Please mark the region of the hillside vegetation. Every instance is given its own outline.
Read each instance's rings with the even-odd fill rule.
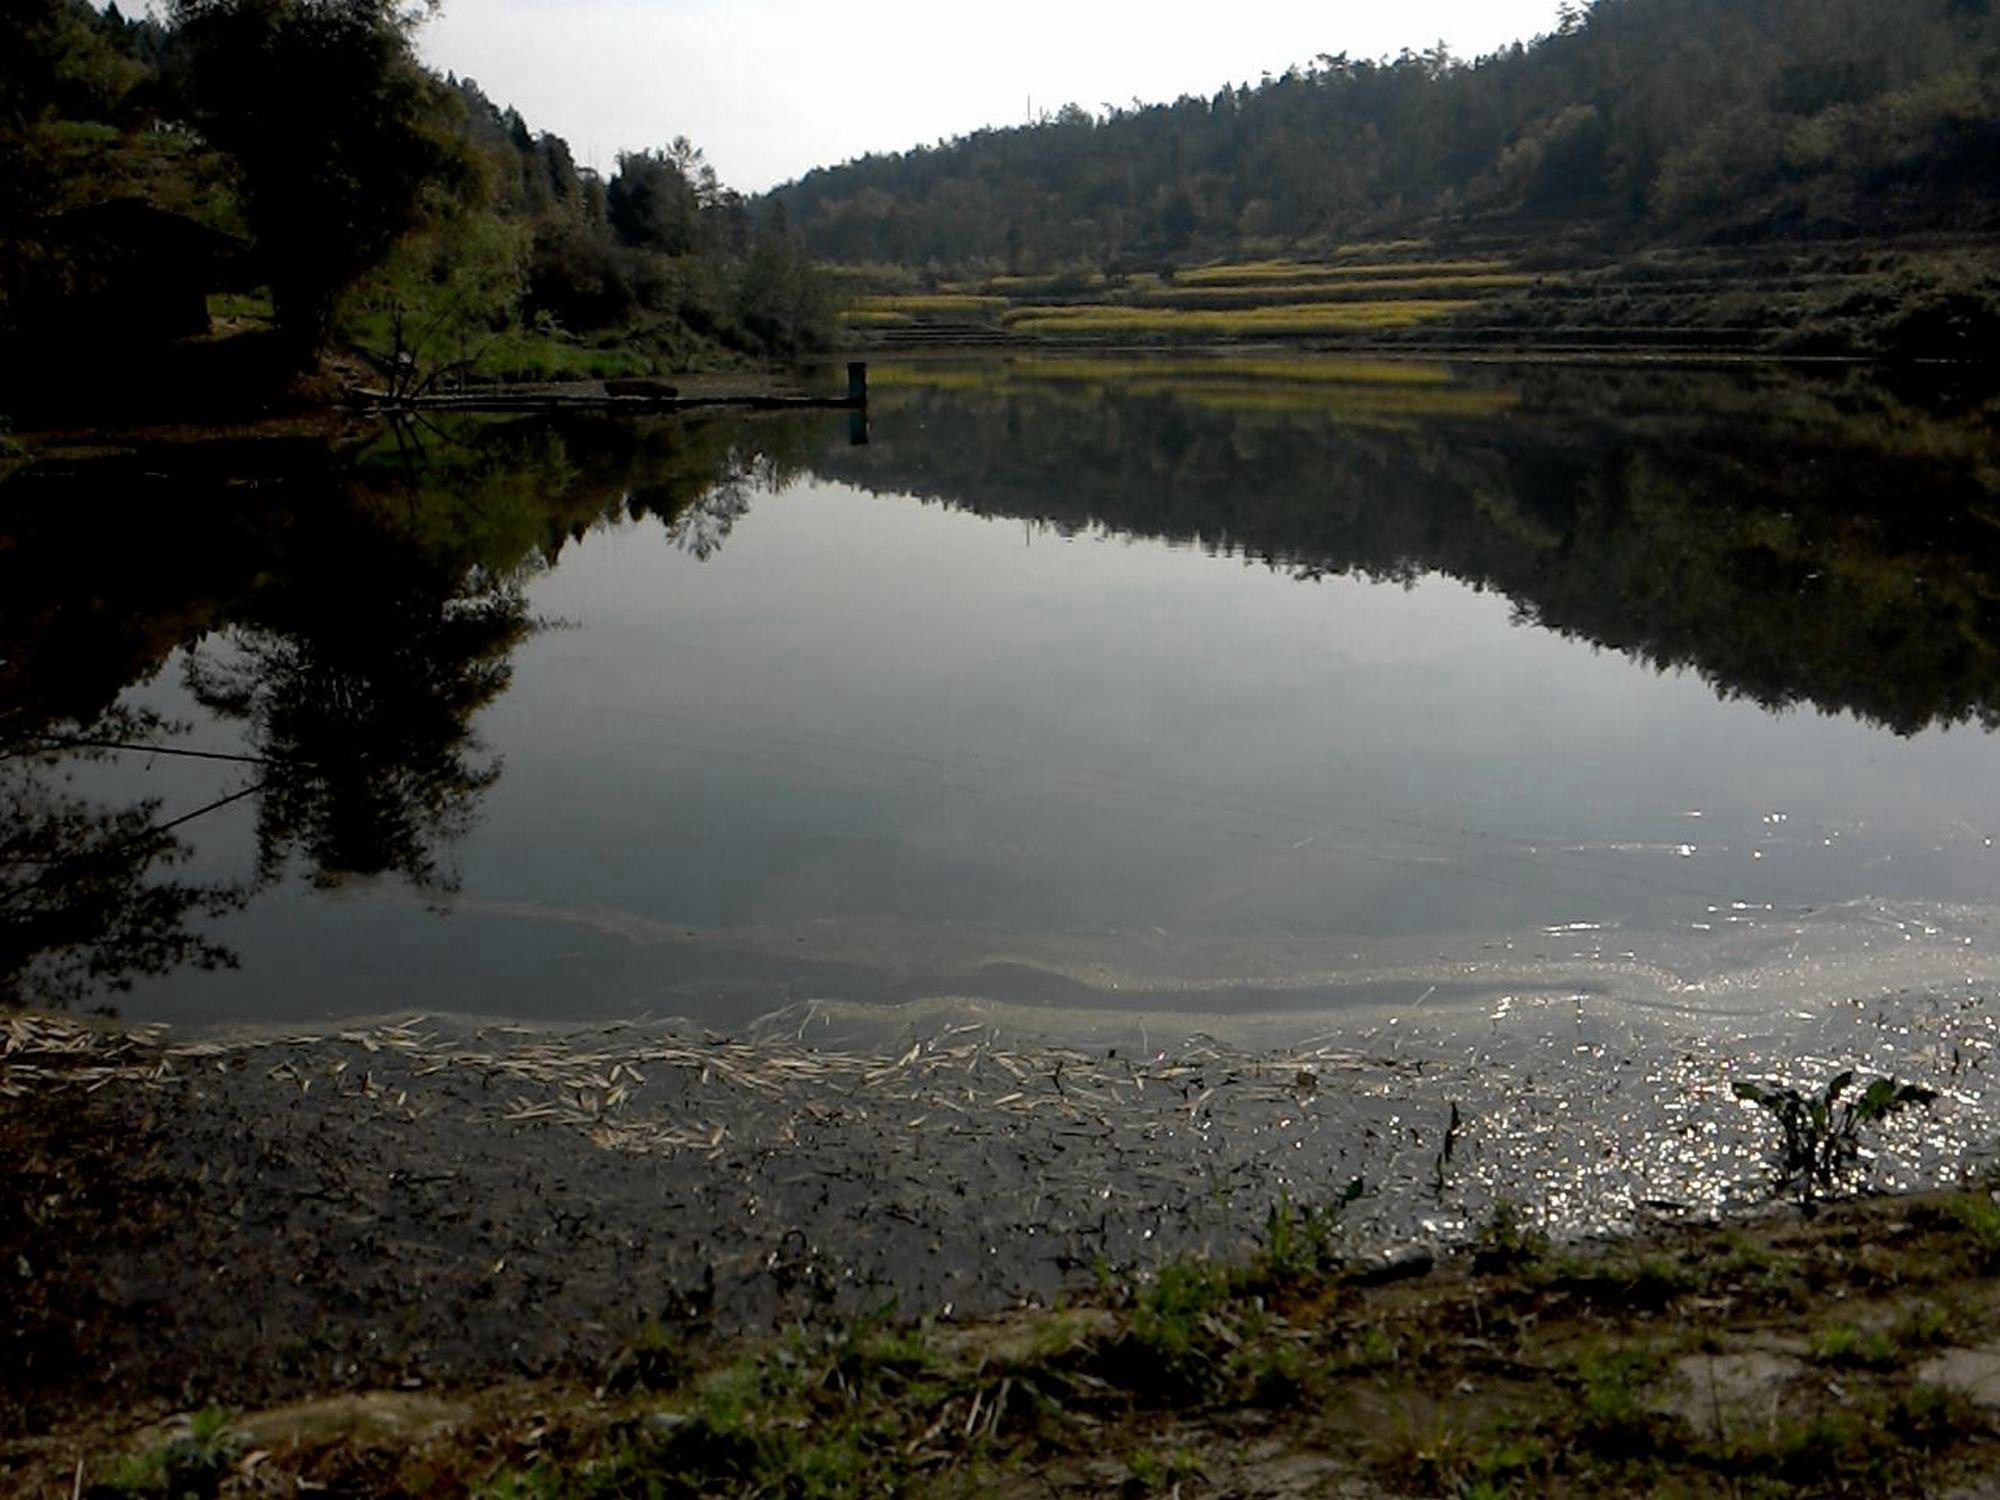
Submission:
[[[39,399],[66,374],[88,377],[90,401],[103,402],[108,369],[137,388],[257,388],[333,353],[364,357],[392,380],[442,371],[501,378],[625,374],[795,353],[831,337],[831,303],[781,214],[725,187],[688,140],[622,155],[609,178],[578,167],[566,143],[489,100],[474,82],[429,72],[412,50],[417,16],[386,0],[177,0],[139,22],[79,0],[25,0],[0,16],[0,175],[0,348],[11,356],[0,407]],[[203,296],[225,332],[263,334],[264,357],[248,358],[239,338],[230,357],[153,359],[161,343],[204,332]]]
[[[1991,168],[2000,150],[2000,21],[1989,0],[1602,0],[1567,8],[1556,32],[1469,63],[1438,49],[1374,62],[1337,54],[1206,97],[1092,113],[1073,105],[1039,122],[813,172],[775,192],[815,255],[846,263],[879,262],[1018,275],[1076,267],[1111,274],[1137,267],[1310,251],[1370,238],[1533,240],[1546,263],[1561,262],[1576,243],[1623,247],[1651,241],[1983,233],[2000,225],[2000,197]],[[1421,274],[1449,282],[1484,270],[1431,250]]]

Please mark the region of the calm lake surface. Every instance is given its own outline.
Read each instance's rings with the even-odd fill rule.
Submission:
[[[180,1022],[297,1021],[418,1009],[551,1020],[680,1015],[726,1030],[772,1014],[860,1027],[976,1016],[1023,1030],[1105,1038],[1210,1032],[1250,1043],[1601,1007],[1639,1024],[1781,1026],[1862,1000],[1983,996],[2000,970],[2000,454],[1989,409],[1954,394],[1889,392],[1858,377],[1101,358],[879,368],[868,442],[841,416],[454,427],[332,452],[308,443],[178,447],[18,472],[0,488],[0,709],[12,938],[0,974],[26,996]],[[77,739],[248,757],[239,761],[74,746]]]

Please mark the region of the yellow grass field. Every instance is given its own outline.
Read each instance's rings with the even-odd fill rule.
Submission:
[[[1528,273],[1497,272],[1474,275],[1433,275],[1391,279],[1332,280],[1313,282],[1265,282],[1163,287],[1139,295],[1133,300],[1146,306],[1267,305],[1352,300],[1477,297],[1493,291],[1520,289],[1545,279]]]
[[[1111,276],[1082,265],[1033,275],[995,274],[904,291],[886,288],[853,297],[843,322],[859,339],[878,334],[884,343],[948,338],[953,324],[1058,341],[1114,340],[1121,338],[1212,340],[1387,334],[1448,318],[1487,299],[1506,296],[1560,277],[1537,276],[1493,255],[1448,257],[1422,242],[1342,246],[1313,259],[1267,259]]]
[[[1393,279],[1423,276],[1505,273],[1510,269],[1510,262],[1490,259],[1444,260],[1366,263],[1275,261],[1234,263],[1192,268],[1179,272],[1173,280],[1180,286],[1266,285],[1275,283],[1376,278]]]
[[[915,316],[985,317],[1002,310],[1008,306],[1008,298],[964,293],[928,293],[862,297],[856,301],[853,311],[868,313],[899,313]]]
[[[1348,333],[1407,328],[1448,316],[1474,305],[1473,301],[1440,299],[1329,303],[1220,310],[1104,306],[1015,308],[1002,319],[1012,332],[1059,337],[1075,337],[1108,335],[1271,336]]]

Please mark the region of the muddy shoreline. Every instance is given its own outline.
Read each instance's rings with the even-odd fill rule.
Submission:
[[[15,1285],[0,1355],[0,1437],[13,1446],[106,1410],[147,1421],[212,1403],[251,1409],[346,1391],[460,1389],[519,1379],[598,1382],[647,1327],[710,1340],[872,1314],[945,1323],[1050,1305],[1187,1255],[1226,1259],[1251,1250],[1278,1201],[1336,1212],[1349,1262],[1415,1265],[1472,1233],[1505,1199],[1569,1239],[1701,1218],[1768,1200],[1768,1134],[1704,1062],[1649,1069],[1584,1055],[1574,1077],[1490,1068],[1409,1048],[1254,1055],[1199,1041],[1148,1056],[1012,1043],[971,1022],[885,1051],[824,1051],[778,1033],[747,1040],[638,1023],[558,1030],[411,1018],[316,1032],[198,1035],[23,1016],[4,1023],[0,1147],[16,1165],[0,1213],[0,1264]],[[1878,1186],[1936,1186],[1970,1170],[1972,1144],[1922,1155],[1942,1127],[1931,1117],[1884,1141],[1869,1170]],[[1624,1115],[1576,1095],[1579,1076],[1628,1093]],[[1618,1120],[1639,1120],[1678,1119],[1664,1139],[1620,1139]]]

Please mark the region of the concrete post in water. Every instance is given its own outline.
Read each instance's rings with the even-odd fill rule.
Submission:
[[[857,406],[865,407],[868,402],[867,375],[867,363],[862,361],[853,361],[848,363],[848,401]]]

